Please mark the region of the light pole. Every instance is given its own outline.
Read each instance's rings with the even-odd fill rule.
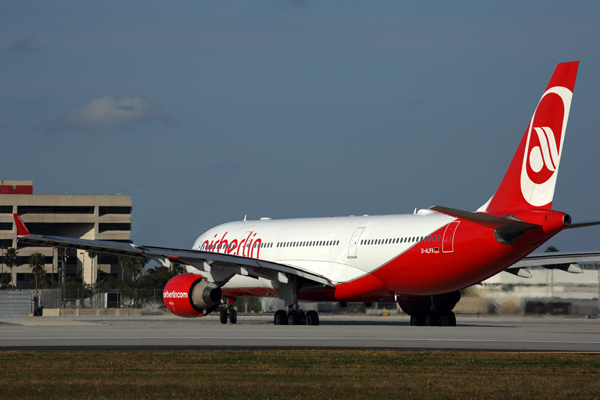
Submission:
[[[54,275],[55,259],[54,255],[55,249],[56,248],[52,247],[52,279],[51,277],[52,285],[52,289],[54,289]]]
[[[3,244],[1,248],[2,250],[2,271],[0,275],[1,276],[0,281],[0,290],[3,285],[4,275],[4,271],[3,273],[5,263],[4,254],[4,246]]]

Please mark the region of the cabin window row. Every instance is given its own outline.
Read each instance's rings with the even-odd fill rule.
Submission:
[[[361,245],[381,245],[403,243],[411,243],[421,241],[427,242],[430,241],[440,241],[440,235],[429,235],[431,236],[417,237],[396,238],[386,239],[368,239],[361,240]]]
[[[277,243],[277,248],[294,247],[303,247],[326,246],[339,246],[339,240],[336,241],[330,240],[328,241],[310,241],[288,242],[281,242]]]
[[[224,242],[219,244],[213,244],[205,245],[201,246],[200,250],[205,251],[203,250],[210,251],[219,251],[223,250],[227,248],[230,250],[235,248],[236,244]],[[254,248],[258,248],[260,245],[260,248],[269,248],[273,247],[273,243],[269,242],[254,242],[254,244],[247,243],[244,247],[249,248],[252,246]]]
[[[331,246],[339,246],[339,240],[330,240],[328,241],[306,241],[284,242],[278,242],[276,246],[278,248],[301,247]],[[203,245],[200,250],[213,251],[220,251],[224,250],[228,248],[230,250],[235,248],[235,243],[229,243],[226,242],[218,244]],[[268,248],[272,248],[275,244],[271,242],[254,242],[253,244],[248,243],[244,247],[248,248],[252,247],[256,249],[260,247],[261,249]]]

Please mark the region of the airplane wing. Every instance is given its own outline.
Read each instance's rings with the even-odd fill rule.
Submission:
[[[567,253],[552,252],[548,253],[527,256],[509,267],[505,271],[521,277],[528,278],[532,276],[527,268],[540,266],[549,269],[559,269],[571,273],[583,273],[582,269],[578,265],[578,263],[593,262],[600,262],[600,252],[581,252]]]
[[[31,234],[17,213],[13,215],[17,229],[19,242],[41,246],[72,248],[117,255],[124,255],[155,260],[166,267],[170,263],[181,264],[203,272],[202,275],[221,286],[237,274],[254,278],[263,278],[285,284],[293,277],[302,278],[314,284],[334,287],[332,282],[324,276],[292,266],[246,257],[206,251],[143,246],[127,243],[110,241],[90,240],[53,236]]]

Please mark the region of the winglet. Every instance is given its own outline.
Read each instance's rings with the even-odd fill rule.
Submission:
[[[15,213],[13,215],[17,229],[18,236],[26,236],[31,234],[27,228],[19,215]]]

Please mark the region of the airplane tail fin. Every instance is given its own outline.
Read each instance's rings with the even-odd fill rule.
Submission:
[[[545,209],[551,208],[568,119],[571,101],[579,62],[571,62],[558,64],[546,89],[540,100],[510,165],[498,189],[491,199],[477,211],[490,212],[500,212],[512,210]]]

